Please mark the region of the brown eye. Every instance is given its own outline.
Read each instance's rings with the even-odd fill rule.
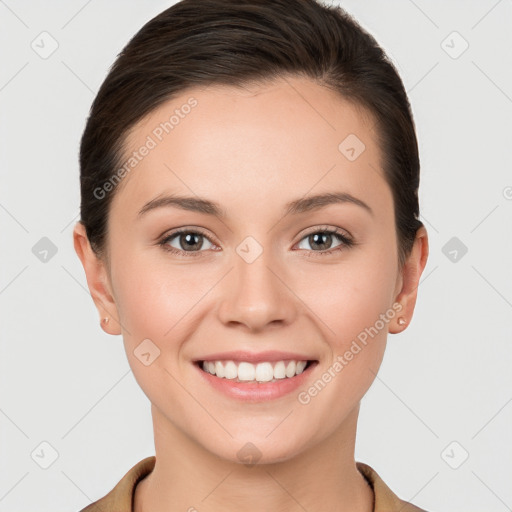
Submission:
[[[333,241],[333,234],[325,232],[314,233],[315,234],[308,235],[307,239],[311,247],[315,248],[315,247],[321,250],[326,250],[331,248]]]
[[[163,248],[168,251],[175,254],[194,255],[190,253],[200,253],[205,241],[213,246],[213,245],[206,236],[206,235],[198,231],[183,229],[174,232],[165,237],[160,243]]]
[[[338,230],[326,229],[322,229],[310,233],[303,238],[299,243],[299,248],[307,250],[314,253],[318,253],[319,255],[330,254],[353,245],[353,241],[343,234]],[[309,244],[310,248],[304,247],[300,247],[304,240]],[[333,246],[333,239],[337,239],[340,243]]]

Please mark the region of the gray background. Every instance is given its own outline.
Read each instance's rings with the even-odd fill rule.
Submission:
[[[421,281],[416,311],[411,325],[400,335],[390,335],[383,366],[362,404],[355,459],[371,464],[398,495],[431,511],[512,511],[512,325],[512,167],[512,4],[511,0],[454,1],[428,0],[358,1],[341,2],[377,39],[398,66],[411,101],[419,138],[422,169],[420,200],[422,217],[430,236],[430,257]],[[101,330],[82,267],[72,247],[72,230],[79,212],[78,147],[90,103],[117,54],[144,23],[173,3],[161,1],[20,1],[0,1],[0,106],[1,110],[0,211],[1,234],[0,297],[1,330],[0,377],[2,389],[0,404],[0,511],[76,511],[107,493],[135,463],[154,452],[149,401],[139,388],[129,368],[120,337],[110,337]],[[58,252],[40,252],[49,245],[46,236]]]

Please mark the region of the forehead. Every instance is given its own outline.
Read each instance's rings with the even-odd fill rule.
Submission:
[[[145,156],[138,155],[135,165],[127,170],[113,201],[135,205],[141,200],[168,191],[192,193],[205,197],[215,195],[215,201],[247,207],[248,198],[262,207],[288,195],[295,197],[340,187],[350,193],[364,192],[368,200],[381,195],[386,184],[380,169],[380,151],[376,144],[373,117],[364,109],[348,101],[335,92],[304,78],[289,77],[270,82],[242,87],[216,86],[191,88],[161,105],[133,127],[126,139],[124,163],[135,153],[146,147]]]

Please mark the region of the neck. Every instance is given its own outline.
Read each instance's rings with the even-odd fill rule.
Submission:
[[[359,404],[349,415],[339,429],[327,438],[305,450],[293,458],[274,463],[246,465],[220,458],[197,443],[162,416],[159,410],[152,406],[155,441],[156,462],[153,471],[138,483],[136,488],[134,502],[134,512],[158,512],[178,510],[194,512],[236,511],[243,510],[248,512],[266,510],[294,512],[349,512],[373,512],[373,491],[357,469],[354,458],[355,438]]]

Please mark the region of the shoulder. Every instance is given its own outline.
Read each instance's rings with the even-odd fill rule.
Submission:
[[[140,461],[131,468],[108,494],[78,512],[132,512],[132,502],[136,484],[153,470],[156,460],[156,456],[150,456]]]
[[[378,474],[371,466],[361,462],[356,462],[357,467],[360,472],[365,478],[374,491],[375,501],[374,512],[426,512],[427,511],[401,499],[390,489]]]

